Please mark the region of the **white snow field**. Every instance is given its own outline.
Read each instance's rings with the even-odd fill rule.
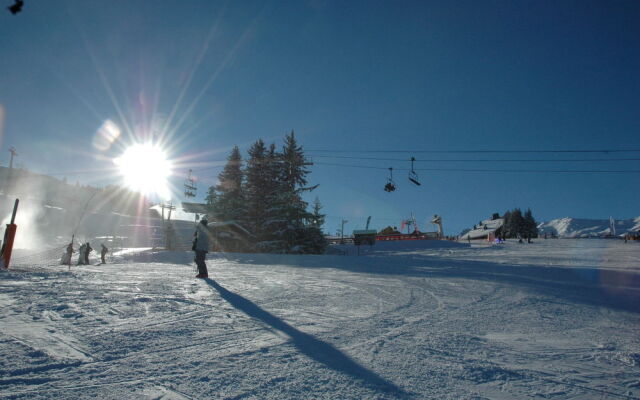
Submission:
[[[640,391],[640,243],[617,240],[558,239],[525,244],[510,242],[497,246],[452,244],[422,248],[414,243],[404,249],[398,244],[376,244],[367,256],[283,256],[256,254],[208,254],[210,280],[196,280],[191,252],[136,252],[114,257],[111,264],[82,266],[37,265],[17,256],[13,269],[0,272],[0,397],[8,399],[314,399],[639,399]]]

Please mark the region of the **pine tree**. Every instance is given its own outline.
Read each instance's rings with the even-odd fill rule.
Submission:
[[[521,210],[519,208],[515,208],[512,212],[512,225],[511,230],[512,228],[513,237],[520,237],[520,238],[525,236],[523,219]]]
[[[205,198],[205,203],[208,205],[215,205],[215,204],[217,200],[217,194],[215,191],[215,187],[213,186],[208,187],[207,195]]]
[[[321,229],[324,224],[326,215],[321,213],[322,206],[320,202],[318,197],[316,196],[315,200],[314,200],[312,212],[312,217],[310,225],[316,228]]]
[[[264,240],[264,225],[266,218],[266,211],[268,207],[264,200],[269,190],[269,182],[267,179],[267,174],[264,167],[266,163],[266,149],[263,141],[260,139],[252,145],[248,151],[249,157],[245,171],[246,177],[245,187],[246,203],[247,208],[246,212],[247,226],[257,239],[259,241]]]
[[[308,204],[302,198],[302,192],[314,190],[317,186],[305,187],[307,183],[306,175],[310,172],[306,167],[312,164],[305,159],[302,147],[298,145],[293,130],[289,135],[285,136],[284,145],[282,153],[282,180],[284,184],[286,207],[283,211],[288,222],[284,236],[287,243],[287,252],[303,252],[311,250],[307,245],[309,241],[307,236],[317,238],[319,229],[313,230],[307,229],[311,220],[313,219],[313,215],[307,211]],[[319,251],[315,248],[314,252]]]
[[[260,138],[248,149],[248,159],[244,171],[238,166],[241,162],[239,151],[235,148],[224,171],[219,175],[220,181],[211,198],[215,204],[216,213],[226,217],[233,209],[238,209],[241,215],[240,219],[248,230],[252,232],[256,239],[256,247],[257,251],[283,252],[322,253],[326,249],[327,243],[321,230],[325,215],[320,214],[321,205],[317,199],[313,214],[307,211],[308,204],[302,199],[302,192],[314,190],[316,186],[306,187],[309,162],[305,159],[302,147],[298,145],[293,131],[285,139],[282,153],[278,152],[274,143],[267,148]],[[239,186],[239,192],[243,207],[231,208],[227,200],[233,198],[228,193]]]
[[[527,209],[524,216],[524,220],[526,228],[527,235],[531,237],[532,238],[537,238],[538,236],[537,224],[534,218],[530,209]]]
[[[208,216],[209,215],[215,215],[215,212],[217,205],[218,196],[215,190],[215,186],[210,186],[207,191],[207,195],[205,198],[206,207]]]
[[[506,211],[503,217],[504,220],[502,230],[502,238],[511,238],[512,236],[511,225],[512,221],[511,223],[512,218],[511,211]]]
[[[300,253],[309,254],[323,254],[328,246],[328,243],[322,231],[318,228],[312,226],[308,226],[303,229],[299,230],[300,235],[297,239],[299,250]]]
[[[239,150],[236,145],[232,150],[230,154],[223,170],[219,175],[219,183],[214,189],[219,193],[215,202],[215,207],[214,214],[217,219],[225,221],[235,221],[242,224],[245,216],[245,196],[243,190],[243,183],[242,158]]]
[[[306,176],[310,171],[305,167],[312,164],[305,160],[302,146],[299,146],[296,141],[294,132],[293,130],[290,134],[285,136],[284,142],[284,146],[282,154],[283,164],[283,181],[288,183],[290,187],[290,190],[295,190],[296,187],[304,187],[307,183]]]
[[[287,186],[283,181],[282,155],[276,151],[275,144],[272,143],[266,152],[262,169],[264,176],[264,180],[266,184],[264,196],[265,212],[263,224],[261,242],[257,245],[261,251],[280,253],[287,251],[287,242],[285,235],[287,230],[288,222],[286,213],[288,200],[287,193]]]

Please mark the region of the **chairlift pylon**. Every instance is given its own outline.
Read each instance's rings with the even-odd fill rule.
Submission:
[[[419,181],[419,178],[417,174],[414,169],[414,164],[415,158],[413,157],[411,157],[411,169],[408,175],[408,179],[413,183],[418,186],[422,185],[421,184]]]
[[[384,187],[384,190],[388,192],[392,192],[396,190],[396,187],[394,182],[392,173],[393,169],[392,167],[389,168],[390,174],[390,175],[387,182]]]

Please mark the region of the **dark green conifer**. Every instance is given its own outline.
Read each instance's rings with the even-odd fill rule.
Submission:
[[[243,182],[242,159],[239,149],[235,146],[228,157],[228,160],[223,170],[218,176],[219,182],[215,189],[218,194],[215,203],[214,215],[218,220],[225,221],[235,221],[242,224],[245,216],[245,197],[243,189]]]

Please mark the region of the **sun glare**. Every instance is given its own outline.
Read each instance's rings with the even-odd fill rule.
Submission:
[[[170,199],[170,193],[168,179],[172,172],[172,167],[171,162],[167,160],[165,152],[158,147],[152,144],[147,143],[145,144],[135,144],[127,148],[122,155],[114,160],[124,178],[125,185],[130,189],[145,194],[156,194],[164,199]]]

